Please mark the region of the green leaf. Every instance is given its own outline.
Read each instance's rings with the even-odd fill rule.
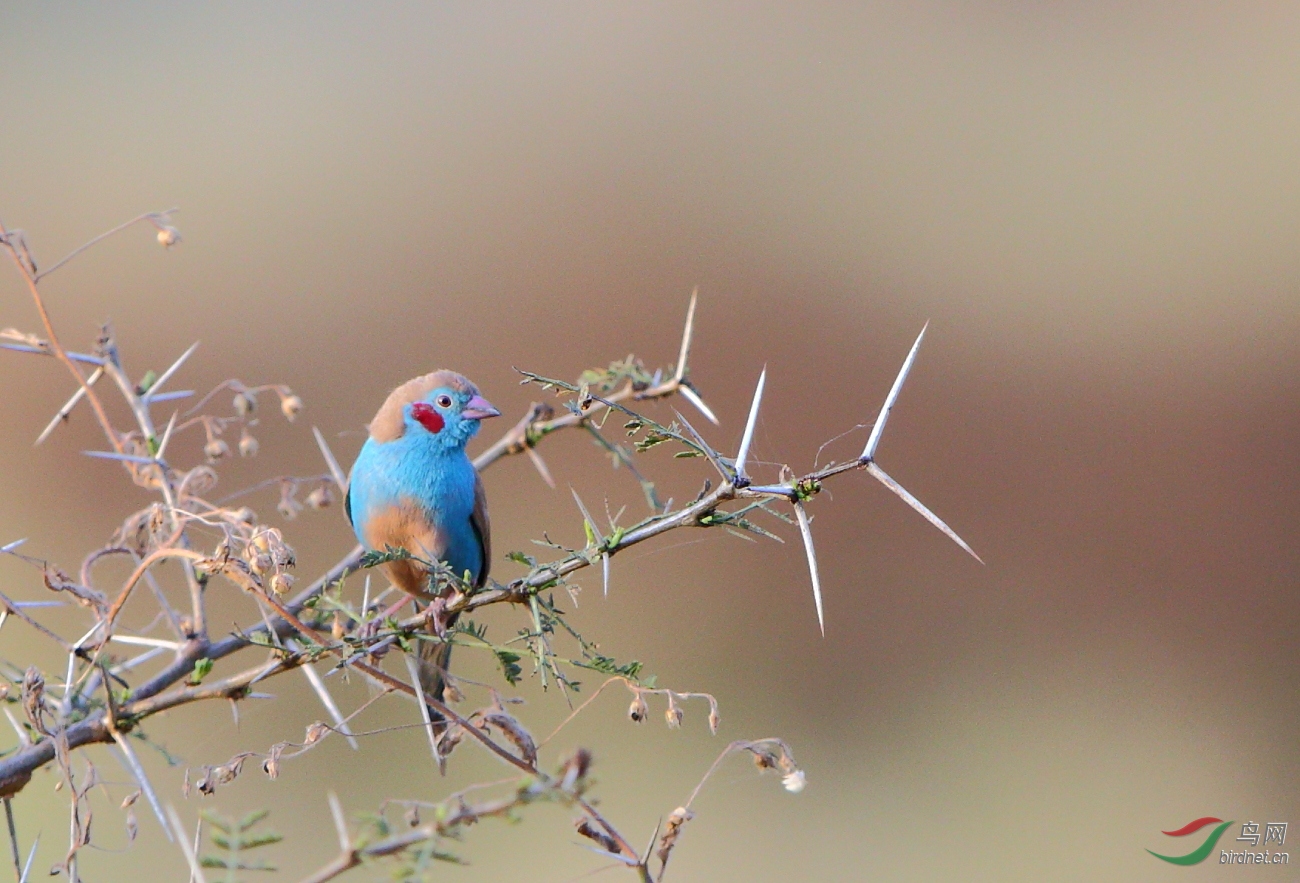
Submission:
[[[504,676],[512,686],[518,683],[522,674],[522,668],[517,664],[522,656],[511,651],[495,648],[494,652],[497,659],[502,668]]]
[[[213,667],[213,660],[205,657],[196,660],[192,671],[188,679],[188,683],[193,686],[201,684],[203,680],[211,671]]]
[[[537,566],[537,559],[520,551],[511,551],[506,554],[507,559],[531,568]]]

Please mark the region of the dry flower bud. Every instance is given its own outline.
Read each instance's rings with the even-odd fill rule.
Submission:
[[[531,765],[535,765],[537,760],[537,750],[533,738],[517,719],[503,711],[492,711],[483,715],[484,723],[497,727],[506,739],[512,743],[519,751],[521,758]]]
[[[307,728],[304,741],[305,745],[311,745],[321,740],[329,732],[329,728],[321,722],[317,721],[312,724]]]
[[[181,241],[181,237],[177,229],[170,225],[164,225],[158,229],[157,240],[160,244],[169,249]]]
[[[708,722],[711,732],[711,734],[716,735],[718,731],[720,723],[720,716],[716,708],[712,708],[709,713]]]
[[[236,521],[251,525],[257,523],[257,516],[255,511],[249,507],[245,506],[233,512],[233,517]]]
[[[279,772],[279,758],[274,756],[268,758],[263,762],[262,767],[264,772],[269,778],[274,779],[278,778]]]
[[[675,729],[680,727],[684,716],[682,710],[676,705],[671,703],[665,713],[666,722],[669,727]]]
[[[317,510],[329,507],[334,501],[334,496],[330,486],[324,485],[320,485],[311,491],[306,498],[306,504],[311,508]]]
[[[300,397],[292,394],[281,398],[281,408],[282,412],[287,419],[292,422],[301,411],[303,407],[303,403]]]
[[[294,580],[293,575],[281,571],[274,574],[270,581],[270,588],[273,593],[278,596],[286,594],[292,587]]]
[[[120,805],[120,809],[128,809],[136,802],[141,795],[141,791],[137,790],[125,796]]]
[[[259,448],[259,444],[255,437],[254,437],[245,430],[241,435],[238,445],[239,452],[242,457],[249,457],[256,456]]]
[[[454,680],[446,678],[444,682],[444,703],[458,703],[464,700],[464,694]]]
[[[455,748],[462,740],[464,736],[464,729],[458,724],[453,724],[446,731],[438,741],[438,752],[439,756],[445,759]]]
[[[796,769],[783,776],[782,783],[786,790],[792,793],[798,793],[805,789],[806,783],[806,777],[802,770]]]
[[[639,723],[644,722],[648,714],[648,707],[641,693],[637,692],[629,708],[628,713],[629,718],[634,722]]]
[[[270,555],[266,553],[259,553],[251,556],[249,563],[250,570],[255,574],[260,576],[270,572],[274,565],[274,563]]]
[[[254,393],[247,391],[241,391],[234,396],[232,405],[235,411],[241,417],[246,416],[252,413],[256,410],[256,399]]]
[[[213,438],[204,445],[204,453],[209,462],[214,462],[229,455],[230,451],[229,445],[223,440],[218,438]]]

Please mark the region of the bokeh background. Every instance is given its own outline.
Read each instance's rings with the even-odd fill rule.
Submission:
[[[603,697],[549,748],[593,747],[603,807],[638,842],[685,797],[728,739],[781,734],[808,772],[808,790],[795,796],[735,758],[708,785],[671,865],[669,879],[1098,880],[1290,879],[1293,869],[1166,866],[1144,852],[1191,849],[1159,833],[1201,816],[1300,824],[1298,359],[1300,324],[1300,9],[1286,4],[257,4],[7,5],[0,16],[4,88],[0,214],[46,264],[131,215],[178,205],[183,244],[165,253],[144,227],[110,240],[42,283],[64,341],[82,347],[111,319],[132,372],[164,366],[195,339],[203,343],[176,383],[200,391],[228,377],[289,383],[307,402],[298,424],[263,418],[261,456],[223,471],[227,491],[272,474],[321,470],[308,427],[316,424],[349,463],[376,406],[393,384],[441,365],[462,369],[510,416],[531,400],[511,366],[568,377],[633,351],[652,363],[672,362],[690,290],[701,291],[693,377],[723,420],[710,438],[734,451],[757,372],[770,369],[756,455],[805,469],[824,441],[871,419],[922,322],[931,328],[883,443],[880,462],[974,545],[988,566],[975,563],[869,478],[846,475],[814,507],[829,623],[820,637],[795,531],[773,522],[788,543],[745,544],[719,532],[678,534],[615,559],[609,598],[589,579],[574,621],[618,659],[637,658],[666,686],[714,692],[722,704],[722,735],[709,737],[702,708],[688,707],[683,730],[627,722],[624,695]],[[71,569],[145,498],[112,466],[77,453],[100,444],[85,411],[39,449],[30,443],[72,388],[58,365],[8,353],[0,361],[0,536]],[[325,790],[360,814],[389,796],[431,798],[501,771],[464,747],[448,780],[436,776],[418,730],[366,737],[360,755],[333,739],[268,782],[253,768],[207,801],[180,796],[181,770],[149,757],[156,785],[190,822],[204,803],[228,815],[264,806],[287,840],[268,855],[293,880],[334,854]],[[522,458],[487,473],[497,550],[524,549],[543,530],[576,544],[581,526],[566,486],[637,513],[637,487],[577,434],[549,439],[544,451],[561,489],[549,491]],[[238,730],[226,706],[182,709],[148,731],[192,768],[290,738],[323,714],[300,677],[275,683],[276,703],[244,703]],[[575,880],[603,864],[578,846],[567,811],[539,806],[520,824],[475,828],[450,879]],[[82,853],[88,880],[184,879],[185,863],[141,804],[139,841],[127,853],[114,801],[97,797],[97,850]],[[47,771],[15,803],[23,845],[40,833],[39,874],[63,855],[67,803]],[[306,577],[333,562],[352,541],[335,508],[283,525]],[[708,466],[649,453],[642,466],[680,498],[697,488]],[[15,273],[0,273],[0,325],[37,330],[36,314]],[[60,666],[48,648],[12,620],[0,635],[0,657]],[[567,709],[529,681],[524,712],[544,733]],[[36,572],[11,559],[0,564],[6,593],[44,598]],[[363,728],[411,722],[413,707],[391,698],[365,714]],[[213,619],[249,621],[249,607],[224,594]],[[514,611],[484,617],[498,637],[524,624]],[[849,457],[865,439],[861,428],[821,455]],[[123,774],[99,748],[91,756],[111,781]],[[483,661],[461,654],[465,673],[493,677]],[[46,610],[48,623],[72,633],[74,616]],[[356,683],[338,691],[346,706],[366,698]],[[277,525],[272,494],[251,503]]]

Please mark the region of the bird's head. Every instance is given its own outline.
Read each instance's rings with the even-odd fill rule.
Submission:
[[[376,441],[387,442],[402,438],[429,438],[438,446],[453,449],[461,448],[477,433],[481,419],[498,416],[500,412],[480,395],[473,383],[463,376],[451,371],[441,370],[409,381],[393,391],[370,424],[370,434]]]

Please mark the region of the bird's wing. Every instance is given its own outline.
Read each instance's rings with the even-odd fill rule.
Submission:
[[[344,512],[350,524],[355,528],[355,519],[352,510],[352,487],[350,481],[348,487],[345,493],[344,508]]]
[[[470,519],[472,528],[476,534],[480,544],[482,565],[476,582],[478,587],[485,585],[487,580],[491,559],[490,526],[486,497],[481,477],[476,474],[475,479],[475,497]]]

